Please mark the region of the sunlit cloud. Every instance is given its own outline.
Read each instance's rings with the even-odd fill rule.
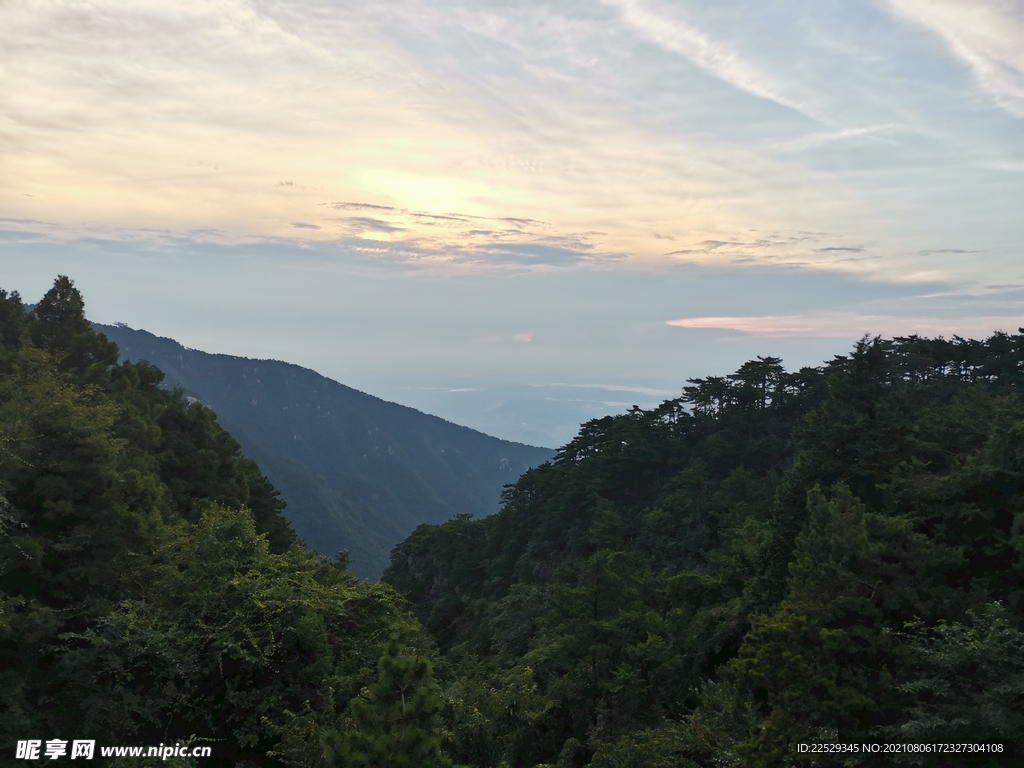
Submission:
[[[761,337],[826,337],[852,339],[865,335],[906,336],[915,334],[929,336],[943,335],[986,337],[996,330],[1015,332],[1020,325],[1024,325],[1024,315],[946,318],[928,317],[903,317],[887,315],[872,315],[853,312],[832,312],[805,315],[734,317],[695,317],[667,321],[667,325],[688,329],[705,329],[737,332]]]
[[[288,7],[234,0],[164,4],[143,0],[93,0],[84,3],[31,1],[0,8],[0,44],[8,51],[0,143],[5,165],[0,204],[8,217],[50,221],[77,233],[218,231],[225,240],[296,236],[326,241],[356,237],[386,243],[390,253],[429,253],[436,264],[546,261],[541,249],[566,261],[660,261],[664,250],[651,233],[658,232],[703,259],[700,243],[752,229],[841,223],[841,216],[857,215],[862,204],[835,179],[733,142],[661,129],[634,119],[606,101],[596,84],[574,79],[582,87],[567,89],[548,76],[564,62],[459,81],[444,68],[454,66],[469,74],[478,63],[414,53],[406,43],[423,26],[438,37],[449,33],[453,17],[471,28],[485,27],[486,12],[397,5],[384,24],[377,9],[309,5]],[[663,41],[745,92],[786,101],[781,89],[736,54],[674,21]],[[603,21],[565,23],[565,58],[588,34],[603,45],[617,23],[614,11]],[[653,11],[630,5],[622,9],[624,22],[646,35],[655,34]],[[554,24],[564,19],[554,6],[545,12]]]
[[[0,212],[11,228],[67,242],[86,237],[151,241],[172,249],[178,237],[228,244],[289,243],[298,251],[321,243],[337,258],[409,264],[424,271],[650,269],[680,262],[733,266],[761,264],[862,274],[885,280],[986,280],[994,265],[1024,279],[1018,211],[1024,161],[1017,136],[988,116],[950,121],[995,95],[1009,112],[1021,115],[1021,13],[1012,3],[891,0],[900,20],[867,0],[841,4],[703,3],[654,0],[490,5],[457,0],[378,3],[251,0],[28,0],[0,5],[4,84],[0,98]],[[950,87],[947,72],[966,60],[977,79],[976,93]],[[906,18],[936,31],[949,44],[907,49],[916,29]]]

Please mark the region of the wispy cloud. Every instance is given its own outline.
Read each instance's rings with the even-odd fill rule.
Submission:
[[[773,315],[742,317],[703,317],[685,318],[667,321],[667,325],[689,329],[706,329],[737,332],[762,337],[827,337],[853,339],[866,334],[892,336],[917,334],[930,335],[986,337],[996,330],[1014,331],[1024,323],[1024,315],[949,318],[929,317],[904,317],[888,315],[872,315],[853,312],[830,312],[804,315]]]
[[[624,22],[648,40],[687,59],[699,67],[742,91],[768,100],[816,119],[821,117],[812,106],[792,95],[790,88],[747,60],[729,46],[713,39],[699,30],[642,0],[606,0],[609,4],[619,8]]]
[[[386,233],[394,233],[403,231],[405,228],[388,222],[379,218],[367,217],[346,217],[341,220],[342,226],[348,233],[355,234],[360,234],[367,231]]]
[[[970,66],[982,87],[991,94],[1002,107],[1015,116],[1024,118],[1024,4],[1001,0],[888,0],[890,7],[899,15],[932,30],[943,38],[953,52]]]
[[[624,258],[622,254],[595,252],[591,249],[538,242],[488,244],[468,242],[456,244],[447,239],[433,242],[426,238],[378,240],[347,238],[338,243],[379,260],[394,262],[421,269],[455,269],[459,271],[502,270],[525,271],[575,268],[593,263],[612,264]]]
[[[392,206],[385,206],[367,203],[357,202],[334,202],[322,204],[337,210],[365,210],[392,211],[397,210]]]
[[[547,222],[521,217],[490,217],[458,212],[428,212],[362,202],[322,203],[330,210],[372,213],[374,216],[345,216],[337,219],[333,226],[341,232],[343,243],[386,258],[423,266],[500,267],[569,267],[593,260],[608,263],[620,261],[625,255],[597,248],[593,240],[604,233],[559,233]]]
[[[672,396],[679,393],[675,390],[638,386],[607,384],[584,384],[562,383],[550,383],[552,384],[534,385],[529,386],[542,387],[559,387],[581,389],[598,389],[616,392],[633,392],[650,396]]]
[[[765,146],[770,150],[782,153],[790,153],[801,152],[826,146],[834,143],[878,134],[891,130],[894,126],[886,125],[842,129],[833,131],[815,132],[804,135],[794,139],[768,141]]]
[[[241,243],[277,238],[304,250],[312,241],[338,245],[338,252],[446,269],[647,268],[673,262],[784,264],[903,277],[962,269],[983,275],[989,268],[937,257],[947,242],[1004,262],[1020,240],[1015,204],[1023,183],[1018,136],[986,122],[950,126],[972,97],[940,80],[949,77],[946,49],[867,3],[672,3],[667,0],[610,0],[600,4],[539,1],[523,4],[397,0],[387,3],[254,0],[26,0],[0,4],[4,81],[0,107],[0,214],[56,237],[171,238],[206,232],[210,240]],[[1021,65],[1020,10],[994,1],[891,0],[950,41],[1009,109],[1017,109]],[[909,125],[941,126],[950,143],[912,131]],[[834,42],[824,47],[804,33],[813,27]],[[964,148],[986,152],[983,168]],[[929,43],[907,52],[907,38]]]
[[[688,248],[667,252],[665,256],[685,260],[700,260],[713,259],[720,262],[742,265],[757,263],[819,267],[835,266],[839,264],[855,265],[870,265],[884,258],[863,245],[843,244],[845,238],[828,233],[801,231],[789,232],[748,232],[743,234],[754,236],[729,241],[715,240],[706,240],[693,244]]]

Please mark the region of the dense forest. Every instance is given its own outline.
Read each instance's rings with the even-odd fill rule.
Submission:
[[[80,294],[63,276],[31,311],[16,294],[0,293],[0,731],[7,756],[24,739],[97,739],[100,744],[210,744],[214,756],[203,765],[527,768],[638,768],[820,765],[1018,765],[1024,751],[1024,336],[998,333],[986,340],[869,337],[823,366],[787,373],[777,358],[757,358],[729,376],[692,380],[676,400],[587,423],[556,457],[508,486],[502,512],[479,520],[463,513],[440,525],[424,525],[396,547],[383,583],[360,582],[341,559],[320,558],[295,541],[276,490],[205,406],[161,385],[162,373],[147,363],[119,363],[117,346],[89,326]],[[985,744],[999,750],[977,753],[809,753],[798,744]],[[196,765],[176,757],[153,765]]]
[[[502,488],[528,469],[552,458],[555,451],[501,440],[428,414],[360,392],[300,366],[273,360],[258,360],[188,349],[174,340],[124,326],[92,326],[119,345],[120,360],[146,360],[165,372],[164,386],[177,386],[217,412],[218,422],[240,443],[245,454],[254,459],[288,503],[285,515],[307,547],[329,557],[344,549],[349,552],[351,571],[362,578],[379,579],[388,564],[390,550],[421,523],[442,523],[458,512],[486,516],[499,510]]]
[[[680,397],[653,408],[588,422],[551,464],[529,471],[507,492],[503,511],[484,520],[460,517],[440,526],[423,526],[396,549],[385,580],[406,595],[442,653],[444,747],[456,763],[478,766],[632,767],[839,765],[1019,765],[1024,734],[1024,335],[997,333],[988,339],[867,338],[823,366],[787,373],[777,358],[757,358],[729,376],[691,380]],[[948,743],[997,744],[1001,752],[864,754],[859,745]],[[856,743],[858,753],[801,754],[798,743]]]
[[[431,642],[392,587],[356,580],[343,560],[319,558],[300,545],[283,517],[277,492],[205,406],[159,386],[163,373],[149,364],[118,363],[118,347],[89,327],[80,293],[63,276],[30,312],[17,294],[0,291],[0,688],[0,731],[5,765],[13,761],[18,740],[96,740],[99,745],[210,744],[210,766],[260,765],[443,766],[435,720],[442,701],[431,671]],[[146,758],[123,758],[125,764],[146,765]],[[153,765],[194,764],[174,758]]]

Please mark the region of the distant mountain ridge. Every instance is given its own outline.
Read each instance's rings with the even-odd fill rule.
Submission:
[[[326,556],[348,549],[355,574],[376,579],[388,564],[390,549],[421,523],[440,523],[462,512],[481,517],[498,511],[503,485],[514,482],[525,470],[553,458],[554,451],[502,440],[424,413],[368,395],[296,365],[272,360],[256,360],[188,349],[174,340],[127,327],[96,324],[95,328],[119,345],[122,360],[147,360],[165,372],[165,386],[178,386],[216,411],[218,419],[281,492],[288,505],[285,515],[308,546]]]

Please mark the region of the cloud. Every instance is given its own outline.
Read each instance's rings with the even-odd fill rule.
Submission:
[[[334,202],[322,204],[338,210],[370,210],[393,211],[396,209],[391,206],[384,206],[366,203],[356,202]]]
[[[0,229],[0,240],[14,242],[27,242],[42,239],[46,237],[43,233],[22,231],[18,230],[12,230]]]
[[[618,254],[590,254],[583,250],[553,246],[539,243],[485,244],[468,244],[461,246],[440,243],[434,244],[421,240],[391,242],[390,256],[408,265],[424,268],[437,267],[459,267],[463,270],[478,271],[492,269],[530,270],[534,269],[573,268],[597,260],[610,264],[622,257]]]
[[[633,392],[650,396],[661,396],[670,397],[679,393],[675,390],[637,386],[620,385],[608,384],[584,384],[562,383],[552,383],[544,385],[529,385],[537,387],[559,387],[585,389],[599,389],[617,392]]]
[[[743,91],[804,114],[816,120],[821,119],[808,104],[791,96],[788,88],[745,59],[736,51],[687,24],[664,13],[654,10],[646,3],[639,0],[606,0],[607,4],[620,8],[622,21],[645,38],[667,50],[677,53],[716,77]]]
[[[773,315],[742,317],[695,317],[667,321],[667,325],[681,328],[732,331],[761,337],[812,337],[855,338],[865,335],[903,336],[916,334],[932,336],[938,335],[970,337],[986,337],[996,330],[1014,331],[1024,323],[1024,315],[950,318],[928,317],[903,317],[887,315],[872,315],[853,312],[827,312],[814,314],[781,316]]]
[[[621,13],[545,3],[520,9],[471,4],[397,3],[390,5],[217,0],[162,4],[141,0],[27,0],[22,4],[0,4],[0,48],[5,48],[4,127],[0,134],[7,196],[0,211],[16,218],[52,219],[69,228],[174,232],[217,230],[226,239],[302,236],[303,241],[361,237],[395,245],[389,253],[428,253],[435,264],[566,263],[663,259],[654,231],[684,251],[705,240],[728,240],[748,226],[802,226],[840,211],[853,200],[831,180],[708,133],[679,132],[631,113],[627,106],[647,93],[631,90],[641,72],[629,71],[629,46],[622,43]],[[753,67],[720,44],[682,24],[670,41],[722,76],[761,92],[772,91]],[[622,12],[642,27],[652,20],[645,5]],[[818,189],[810,201],[778,195],[778,190]],[[337,211],[365,219],[338,221]],[[730,92],[724,102],[751,100]]]
[[[147,230],[160,239],[206,231],[219,241],[239,243],[278,238],[340,245],[335,251],[441,269],[522,269],[610,265],[645,269],[671,262],[798,264],[890,276],[927,271],[925,250],[947,243],[985,251],[990,265],[1020,240],[1011,208],[1020,188],[1019,162],[1016,135],[1002,135],[1003,125],[971,124],[955,148],[987,153],[984,174],[962,175],[972,158],[923,141],[910,146],[908,121],[958,132],[945,117],[963,112],[961,102],[950,104],[931,60],[905,67],[911,28],[883,15],[838,10],[844,4],[672,3],[667,0],[614,0],[606,4],[539,2],[516,4],[398,0],[392,3],[254,0],[27,0],[0,4],[4,81],[0,120],[0,215],[57,223],[73,236],[138,237]],[[875,62],[808,43],[804,29],[823,27]],[[1016,62],[1012,41],[991,48],[971,42],[976,55]],[[815,239],[765,235],[813,228],[834,233]],[[844,116],[843,124],[812,125],[793,109],[812,115]],[[928,88],[918,88],[913,68],[928,69]],[[865,254],[841,251],[868,242]]]
[[[796,230],[788,232],[750,232],[756,236],[734,240],[704,240],[689,248],[676,250],[663,254],[667,257],[677,257],[683,260],[705,261],[710,257],[718,261],[735,265],[746,265],[762,263],[821,268],[834,268],[845,265],[864,264],[881,260],[882,255],[846,256],[846,254],[865,254],[870,250],[866,246],[842,244],[845,238],[827,233]]]
[[[834,131],[811,133],[791,140],[766,142],[766,148],[780,153],[794,153],[822,147],[838,142],[861,137],[891,130],[894,126],[888,125],[873,126],[841,129]]]
[[[625,258],[625,254],[599,250],[588,240],[587,233],[557,237],[536,231],[470,229],[471,221],[439,237],[429,237],[385,220],[371,217],[346,217],[325,220],[323,225],[300,221],[289,222],[289,229],[301,232],[281,237],[251,236],[241,241],[215,229],[195,229],[183,234],[165,230],[139,228],[130,230],[94,225],[86,227],[67,227],[52,223],[0,218],[0,239],[10,242],[75,243],[94,243],[106,251],[137,246],[148,252],[170,254],[177,249],[226,246],[230,249],[219,253],[248,254],[255,256],[265,245],[290,253],[300,252],[313,263],[348,263],[354,267],[397,267],[419,271],[485,272],[490,270],[524,272],[537,270],[572,269],[595,264],[618,264]]]
[[[381,219],[369,217],[347,217],[343,220],[348,230],[354,233],[360,233],[368,230],[385,233],[391,233],[403,231],[403,227],[397,226]]]
[[[528,343],[532,341],[533,337],[533,333],[517,333],[512,336],[512,340],[516,342],[524,343]]]
[[[742,246],[746,243],[739,241],[704,240],[701,245],[705,246],[705,251],[709,252],[717,250],[723,247],[734,246]]]
[[[571,267],[585,262],[617,263],[626,255],[597,249],[592,239],[603,234],[598,232],[554,233],[550,224],[536,219],[520,217],[491,217],[459,212],[430,212],[358,202],[324,203],[332,209],[373,212],[374,216],[350,216],[335,220],[346,236],[341,241],[365,252],[375,252],[379,257],[423,266],[500,267]]]
[[[980,85],[993,96],[1001,107],[1017,117],[1024,118],[1024,4],[1000,0],[889,0],[889,7],[898,15],[931,30],[942,37],[952,51],[970,66]]]

